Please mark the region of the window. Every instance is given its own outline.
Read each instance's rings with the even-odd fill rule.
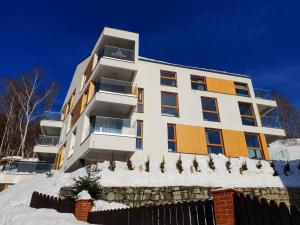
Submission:
[[[167,116],[177,117],[179,116],[178,109],[178,99],[177,94],[173,93],[162,92],[161,95],[161,111],[162,115]]]
[[[261,149],[261,145],[260,141],[259,134],[245,133],[245,137],[247,145],[248,150],[248,154],[249,158],[263,159],[261,158],[263,158]]]
[[[217,103],[217,99],[213,98],[202,97],[201,99],[202,103],[203,119],[206,121],[220,122],[219,114],[218,109]]]
[[[176,77],[176,73],[175,72],[161,71],[160,77],[161,85],[171,86],[176,87],[177,85]]]
[[[253,126],[257,126],[255,117],[252,104],[251,103],[247,103],[239,102],[239,108],[242,121],[243,126],[244,125]]]
[[[143,121],[139,120],[137,122],[137,130],[136,145],[136,149],[142,149],[143,147]]]
[[[236,93],[237,95],[242,96],[248,97],[250,96],[248,84],[244,83],[236,82],[234,82]]]
[[[167,125],[168,129],[168,151],[171,152],[176,152],[177,147],[176,142],[176,125],[172,124],[169,124]]]
[[[142,113],[144,112],[144,89],[140,88],[138,88],[138,101],[137,108],[137,112]]]
[[[223,144],[222,135],[220,130],[210,129],[206,129],[206,139],[208,151],[209,153],[218,154],[224,154],[224,149]]]
[[[206,79],[203,77],[191,75],[191,86],[193,90],[200,90],[205,91],[207,90],[206,83]]]

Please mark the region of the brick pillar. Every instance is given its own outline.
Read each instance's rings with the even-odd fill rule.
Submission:
[[[216,221],[216,225],[235,225],[236,223],[235,218],[234,205],[234,201],[233,197],[235,192],[240,193],[240,191],[229,188],[227,189],[220,189],[212,190],[211,192],[213,197],[214,209],[215,217]]]
[[[88,213],[91,211],[92,207],[92,200],[77,200],[75,204],[75,207],[74,214],[78,221],[79,220],[84,221],[86,222],[88,217]]]

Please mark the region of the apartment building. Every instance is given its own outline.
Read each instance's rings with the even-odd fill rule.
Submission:
[[[113,159],[125,161],[130,157],[144,159],[148,156],[153,160],[161,161],[162,158],[178,158],[178,153],[185,154],[222,154],[232,157],[246,157],[262,159],[269,159],[268,144],[286,135],[281,127],[280,122],[275,112],[277,106],[270,91],[253,89],[250,76],[168,63],[139,56],[139,34],[105,27],[90,55],[79,64],[76,69],[61,111],[62,115],[59,124],[52,122],[59,129],[60,137],[50,154],[55,157],[55,168],[70,171],[82,166],[86,163]],[[49,147],[41,144],[34,150],[39,152],[39,157],[49,153]],[[51,121],[48,121],[46,131],[51,133]]]

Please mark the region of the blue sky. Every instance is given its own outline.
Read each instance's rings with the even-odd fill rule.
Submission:
[[[22,1],[0,0],[0,77],[11,75],[24,71],[30,71],[35,64],[43,67],[47,76],[59,82],[58,106],[62,103],[77,64],[90,53],[104,26],[140,32],[140,55],[151,58],[182,64],[245,74],[252,76],[255,87],[277,91],[285,95],[300,108],[300,77],[300,1],[255,1],[234,1],[230,0],[214,1],[163,1],[126,1],[68,0],[60,1],[56,0]]]

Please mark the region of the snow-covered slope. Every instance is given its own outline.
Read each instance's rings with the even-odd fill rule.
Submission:
[[[227,170],[225,164],[228,159],[221,155],[213,155],[213,158],[216,170],[214,171],[208,167],[208,156],[196,156],[201,172],[191,171],[192,161],[195,157],[191,155],[182,155],[183,169],[185,169],[180,175],[176,168],[176,161],[171,161],[165,160],[165,173],[161,173],[159,166],[161,162],[152,162],[150,158],[150,172],[145,172],[144,160],[136,161],[132,162],[135,168],[133,171],[129,171],[125,162],[116,162],[116,168],[114,172],[108,170],[109,162],[99,163],[98,167],[102,169],[100,173],[101,177],[101,184],[104,186],[192,186],[229,187],[300,187],[300,171],[297,167],[298,161],[289,162],[291,170],[288,176],[283,175],[284,162],[276,162],[276,169],[280,175],[276,177],[273,176],[273,169],[268,161],[262,161],[262,168],[258,169],[256,165],[258,161],[244,158],[231,158],[232,168],[230,174]],[[85,169],[83,168],[71,173],[64,173],[57,170],[51,178],[47,178],[45,174],[42,174],[21,182],[0,193],[0,224],[10,225],[23,224],[29,225],[42,224],[85,224],[75,220],[74,216],[70,214],[60,214],[53,210],[43,209],[36,209],[28,208],[33,190],[51,195],[57,196],[61,187],[73,184],[72,178],[81,175],[85,174]],[[107,203],[103,201],[98,201],[95,205],[94,210],[125,207],[124,205],[113,203]],[[247,162],[248,170],[243,172],[242,176],[239,171],[243,162]]]
[[[299,160],[300,158],[300,139],[287,139],[285,140],[278,140],[270,144],[269,149],[271,157],[274,160]]]

